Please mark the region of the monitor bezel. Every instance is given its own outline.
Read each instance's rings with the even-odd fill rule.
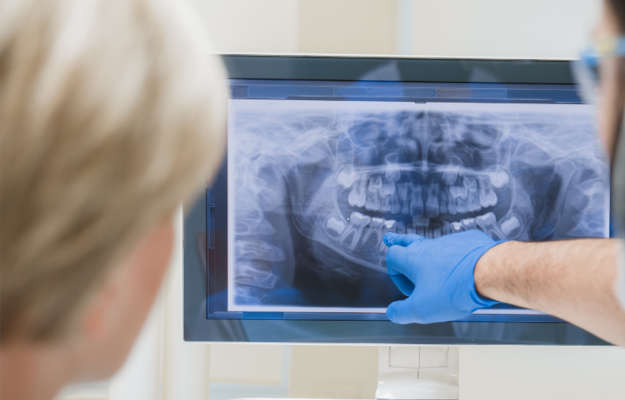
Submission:
[[[227,202],[227,192],[213,198],[206,189],[193,206],[185,211],[183,247],[184,319],[184,339],[188,341],[232,342],[342,343],[359,344],[486,344],[569,345],[600,345],[606,343],[591,334],[573,325],[549,316],[536,316],[529,322],[484,320],[455,322],[427,325],[396,325],[386,321],[341,321],[270,319],[207,319],[208,285],[208,269],[215,261],[215,248],[226,248],[227,235],[214,235],[208,225],[214,220],[209,213],[224,207]],[[376,69],[375,81],[406,82],[489,83],[568,85],[575,84],[567,60],[444,59],[372,56],[272,55],[222,55],[229,79],[360,81],[360,77],[367,72]],[[215,185],[226,187],[226,175],[223,169],[215,179]],[[203,254],[198,254],[197,247],[207,249]],[[393,63],[394,68],[380,68]]]

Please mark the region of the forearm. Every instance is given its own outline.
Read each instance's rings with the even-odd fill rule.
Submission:
[[[475,269],[475,285],[481,295],[500,301],[545,312],[571,322],[610,342],[625,345],[625,312],[620,306],[614,292],[614,285],[617,275],[620,245],[617,239],[581,239],[562,241],[535,243],[507,242],[493,248],[480,259]]]

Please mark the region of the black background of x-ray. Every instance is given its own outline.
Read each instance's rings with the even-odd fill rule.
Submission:
[[[207,190],[187,213],[184,226],[184,339],[194,341],[312,342],[327,343],[363,343],[526,344],[605,344],[600,339],[572,325],[550,316],[541,315],[525,316],[510,316],[474,315],[466,321],[427,325],[396,325],[379,318],[369,319],[365,313],[359,321],[357,315],[332,314],[325,317],[303,313],[241,313],[223,312],[227,303],[227,172],[224,164],[211,190]],[[401,75],[383,70],[374,78],[385,81],[449,82],[470,82],[476,69],[480,71],[480,82],[489,82],[488,77],[499,83],[573,84],[567,63],[559,61],[467,60],[438,60],[338,57],[224,56],[230,79],[283,79],[356,80],[364,74],[392,62]]]

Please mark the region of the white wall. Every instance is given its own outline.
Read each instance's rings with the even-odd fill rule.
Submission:
[[[306,53],[322,53],[393,54],[397,52],[397,5],[395,1],[368,0],[300,0],[299,15],[299,51]]]
[[[206,26],[217,51],[223,53],[270,52],[291,53],[298,51],[298,20],[299,0],[188,0],[195,5],[200,15],[206,22]]]
[[[460,395],[462,400],[565,400],[586,400],[590,399],[613,400],[622,400],[625,396],[625,349],[606,347],[597,348],[583,347],[465,347],[460,350]]]
[[[412,38],[412,54],[453,57],[541,58],[575,58],[586,43],[588,34],[598,14],[600,0],[469,0],[415,0],[402,3],[402,6],[412,8],[408,11],[412,16],[411,36]]]

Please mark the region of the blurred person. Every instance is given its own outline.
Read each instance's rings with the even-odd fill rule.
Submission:
[[[122,365],[150,309],[170,259],[174,238],[173,217],[178,207],[208,183],[221,160],[225,139],[226,91],[223,67],[208,45],[205,31],[182,1],[159,0],[5,0],[0,3],[0,221],[0,399],[51,399],[66,383],[107,378]]]
[[[609,342],[625,345],[625,257],[622,239],[580,239],[537,243],[513,241],[496,242],[480,231],[473,230],[429,240],[416,235],[400,235],[388,232],[384,241],[389,247],[386,260],[390,275],[396,285],[408,298],[389,304],[387,315],[390,320],[399,324],[440,322],[464,318],[477,309],[487,308],[501,302],[542,311],[573,323]],[[625,0],[604,0],[601,18],[593,33],[593,46],[581,57],[588,79],[580,83],[588,97],[595,97],[598,106],[599,134],[611,160],[612,172],[612,213],[617,231],[621,236],[625,227],[625,140],[622,136],[625,101]]]

